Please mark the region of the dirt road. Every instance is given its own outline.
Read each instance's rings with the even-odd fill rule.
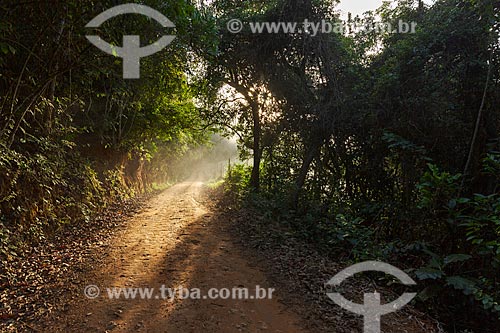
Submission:
[[[301,321],[296,314],[290,312],[276,299],[249,299],[245,300],[203,299],[210,288],[247,288],[252,296],[256,287],[270,288],[262,272],[245,260],[219,225],[220,221],[213,217],[210,209],[201,203],[201,182],[187,182],[173,186],[148,202],[148,207],[129,221],[127,227],[115,236],[101,265],[86,277],[83,285],[96,285],[100,290],[100,296],[94,299],[86,298],[82,289],[81,299],[70,307],[67,314],[57,320],[51,328],[52,332],[255,332],[305,332],[299,326]],[[124,299],[110,299],[106,288],[156,288],[151,299]],[[162,284],[167,288],[181,287],[193,291],[200,290],[202,295],[191,294],[195,299],[162,299],[170,292],[158,293]]]

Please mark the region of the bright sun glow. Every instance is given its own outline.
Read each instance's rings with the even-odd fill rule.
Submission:
[[[337,7],[341,12],[341,18],[347,18],[347,13],[352,12],[353,16],[360,15],[367,11],[374,10],[381,6],[384,1],[382,0],[342,0]],[[424,3],[428,4],[432,4],[436,0],[424,0]],[[387,1],[393,3],[396,1]]]

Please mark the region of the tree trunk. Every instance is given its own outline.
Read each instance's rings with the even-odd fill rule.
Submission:
[[[290,199],[292,208],[297,208],[298,204],[299,195],[303,187],[311,164],[314,159],[317,155],[321,146],[321,143],[314,143],[309,151],[306,150],[304,158],[301,167],[300,171],[295,182],[295,185]]]
[[[494,50],[493,46],[490,54],[489,61],[489,65],[481,103],[477,116],[475,126],[472,137],[469,150],[467,160],[464,169],[461,183],[459,191],[459,194],[461,194],[463,190],[465,183],[467,176],[468,178],[470,166],[472,162],[473,158],[474,150],[482,118],[482,115],[485,104],[490,79],[492,72],[493,56],[495,48]]]
[[[251,188],[255,191],[259,191],[260,187],[260,165],[262,153],[262,150],[260,146],[261,136],[261,128],[259,112],[259,108],[257,103],[251,100],[250,105],[252,110],[253,126],[253,165],[251,174],[250,183]]]

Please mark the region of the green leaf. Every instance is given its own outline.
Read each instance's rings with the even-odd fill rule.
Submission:
[[[453,209],[455,208],[457,204],[457,200],[453,199],[449,201],[448,204],[448,208]]]
[[[442,263],[440,258],[436,256],[437,257],[432,257],[429,262],[429,266],[428,267],[434,268],[440,270],[441,270]]]
[[[459,262],[463,262],[468,260],[472,258],[472,256],[471,255],[463,254],[452,254],[444,258],[444,264],[447,265],[451,263]]]
[[[9,52],[8,46],[7,44],[1,43],[0,45],[0,49],[4,54],[8,54]]]
[[[459,276],[452,276],[446,278],[446,282],[448,286],[451,286],[458,290],[462,290],[463,291],[465,295],[469,295],[473,294],[476,290],[476,284],[472,281],[463,277]]]
[[[433,279],[435,280],[443,277],[443,273],[441,270],[429,267],[425,267],[420,269],[415,272],[416,275],[420,280]]]

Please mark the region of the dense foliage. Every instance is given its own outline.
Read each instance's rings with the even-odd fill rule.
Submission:
[[[117,4],[113,1],[66,1],[55,4],[51,1],[20,2],[16,1],[3,1],[0,6],[0,253],[11,256],[14,243],[42,239],[47,231],[56,230],[67,223],[88,222],[91,214],[112,202],[148,190],[153,182],[164,182],[176,179],[169,167],[190,148],[206,141],[207,137],[194,98],[198,91],[195,80],[189,81],[189,64],[192,60],[190,53],[199,48],[209,49],[214,47],[213,21],[203,19],[203,15],[194,5],[184,1],[148,1],[149,5],[160,10],[176,23],[176,28],[169,32],[178,36],[165,52],[141,60],[141,80],[126,80],[122,79],[122,60],[105,54],[88,42],[85,35],[95,33],[112,44],[121,45],[123,34],[140,34],[143,45],[155,42],[164,32],[162,26],[139,15],[130,14],[113,18],[94,31],[84,28],[90,20],[105,10]],[[202,39],[199,32],[204,32]]]
[[[396,263],[410,270],[424,288],[419,297],[434,308],[440,317],[459,327],[477,329],[478,318],[498,318],[500,314],[500,283],[498,279],[500,252],[498,174],[499,170],[500,86],[499,4],[493,1],[441,0],[429,7],[418,1],[398,1],[395,7],[384,5],[377,12],[349,19],[358,22],[382,21],[387,22],[418,22],[415,34],[391,34],[379,31],[355,31],[345,34],[253,34],[244,29],[238,36],[227,33],[222,35],[217,65],[212,72],[219,75],[221,81],[234,88],[232,98],[239,97],[239,102],[227,103],[227,91],[212,116],[218,116],[224,126],[237,118],[239,127],[229,129],[238,133],[244,150],[254,153],[254,163],[249,186],[260,191],[259,205],[265,205],[268,218],[281,220],[303,238],[316,243],[327,252],[354,260],[381,259]],[[330,1],[304,1],[283,0],[272,3],[216,1],[214,6],[223,13],[219,18],[222,28],[228,19],[237,17],[244,22],[268,22],[339,21]],[[235,169],[227,181],[246,180],[242,169]],[[230,188],[244,195],[246,191],[233,184]],[[253,181],[258,170],[261,182]],[[241,122],[241,118],[255,121]]]

